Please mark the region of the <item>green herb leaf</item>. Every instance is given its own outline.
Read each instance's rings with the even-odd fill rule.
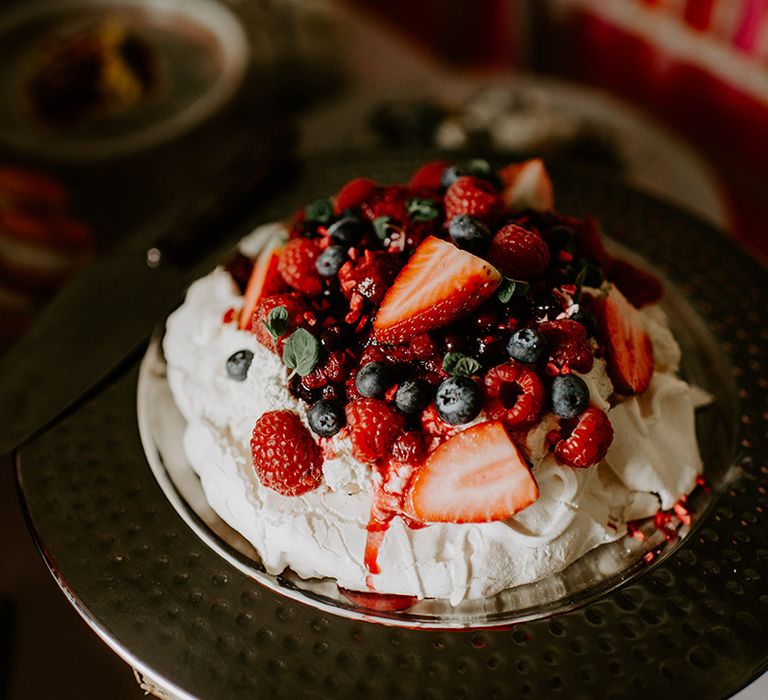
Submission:
[[[432,199],[413,198],[407,201],[407,210],[410,218],[415,221],[430,221],[436,219],[439,213],[437,205]]]
[[[296,371],[301,377],[305,376],[311,372],[317,364],[319,355],[319,344],[317,340],[313,335],[303,328],[299,328],[290,335],[286,340],[284,344],[282,359],[285,366]]]
[[[382,241],[386,239],[390,232],[389,228],[391,223],[391,218],[388,216],[378,216],[373,221],[373,227],[377,237]]]
[[[444,371],[453,376],[464,376],[469,377],[479,372],[481,368],[481,364],[475,359],[458,352],[450,352],[445,355],[442,366]]]
[[[585,264],[581,269],[578,274],[576,278],[574,283],[577,289],[575,294],[573,298],[574,303],[579,303],[582,293],[582,289],[589,270],[589,265]]]
[[[522,297],[526,295],[530,289],[530,285],[524,281],[515,280],[505,277],[497,292],[497,296],[502,303],[507,303],[514,297]]]
[[[270,310],[266,320],[262,319],[262,322],[271,336],[275,341],[287,332],[289,324],[289,313],[287,307],[283,306],[277,306]]]
[[[471,175],[482,178],[490,174],[491,170],[490,164],[485,159],[472,159],[467,164],[467,169]]]
[[[329,223],[333,216],[333,207],[331,201],[326,198],[316,200],[305,207],[304,212],[306,219],[312,221],[324,224]]]

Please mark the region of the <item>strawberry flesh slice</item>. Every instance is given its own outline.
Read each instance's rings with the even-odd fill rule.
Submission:
[[[499,421],[487,421],[471,427],[451,437],[432,452],[411,483],[407,497],[408,507],[415,518],[425,522],[475,523],[505,520],[533,503],[539,496],[538,486],[520,451]]]
[[[542,159],[532,159],[523,162],[510,165],[500,170],[499,174],[504,186],[502,194],[505,204],[510,211],[520,211],[526,209],[541,211],[549,211],[553,209],[554,205],[553,185]]]
[[[600,335],[605,345],[605,353],[608,373],[617,392],[625,394],[639,394],[646,390],[653,376],[654,366],[653,347],[650,339],[644,328],[643,321],[639,311],[626,299],[617,286],[613,285],[607,296],[598,298],[594,310],[598,321]]]
[[[273,239],[260,254],[254,266],[244,294],[244,303],[238,319],[238,328],[245,330],[250,330],[255,309],[261,299],[284,291],[288,288],[277,269],[282,242],[278,239]]]
[[[484,260],[458,248],[446,241],[430,236],[422,242],[396,278],[391,288],[387,291],[373,324],[375,336],[379,342],[396,344],[405,342],[417,335],[449,324],[473,311],[489,298],[500,285],[502,278],[501,273]]]

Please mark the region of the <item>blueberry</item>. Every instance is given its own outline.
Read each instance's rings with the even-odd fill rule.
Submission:
[[[548,345],[546,339],[542,333],[535,329],[531,328],[521,328],[513,333],[508,342],[507,347],[507,352],[511,358],[520,362],[531,364],[535,363],[546,357],[548,350]]]
[[[319,274],[323,277],[331,277],[336,275],[347,258],[346,249],[340,245],[331,245],[319,255],[316,261],[316,268]]]
[[[579,376],[572,374],[556,376],[552,383],[551,401],[553,413],[562,418],[572,418],[583,412],[589,406],[589,390],[586,383]]]
[[[322,437],[330,437],[336,434],[346,424],[345,413],[342,407],[337,401],[322,399],[313,404],[309,409],[307,415],[310,427],[314,432]]]
[[[435,404],[438,414],[447,424],[456,425],[467,423],[475,419],[482,409],[483,397],[480,386],[469,377],[458,376],[450,378],[442,382],[438,388],[435,400]]]
[[[456,164],[448,167],[442,172],[440,184],[442,189],[446,189],[459,178],[469,174],[468,170],[462,165]]]
[[[460,248],[475,253],[480,253],[487,249],[490,242],[491,236],[489,229],[482,222],[475,218],[466,214],[462,214],[452,218],[449,225],[449,234],[454,243]]]
[[[374,361],[368,363],[361,367],[357,374],[355,384],[357,390],[362,396],[371,398],[384,393],[393,383],[390,369],[385,363]]]
[[[569,317],[583,325],[589,337],[595,337],[597,330],[597,322],[594,316],[589,311],[582,309],[581,309]]]
[[[407,415],[415,414],[422,410],[430,401],[432,397],[432,392],[427,384],[419,380],[407,380],[398,387],[395,398],[395,406],[402,412]]]
[[[231,379],[242,382],[246,379],[248,371],[252,362],[254,354],[249,350],[244,349],[236,352],[229,357],[226,362],[226,372]]]
[[[348,216],[338,220],[328,228],[328,233],[334,242],[349,246],[355,245],[361,238],[364,232],[363,226],[359,220],[350,216]]]

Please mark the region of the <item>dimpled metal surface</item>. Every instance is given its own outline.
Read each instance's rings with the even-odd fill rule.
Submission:
[[[575,214],[595,214],[619,241],[648,258],[675,282],[707,324],[730,361],[739,403],[737,437],[729,472],[715,490],[711,505],[682,544],[623,586],[588,605],[561,614],[504,628],[453,631],[404,629],[346,619],[285,598],[262,587],[209,549],[181,519],[160,489],[145,460],[136,424],[135,405],[138,362],[127,369],[110,387],[18,454],[18,475],[30,522],[43,554],[65,593],[98,633],[130,663],[176,695],[205,698],[554,698],[726,697],[768,667],[768,450],[766,287],[767,273],[717,232],[681,212],[625,188],[620,182],[565,170],[555,179],[559,210]],[[287,210],[335,188],[354,175],[370,175],[384,181],[402,179],[422,160],[420,155],[334,158],[310,165],[301,191],[279,205]]]

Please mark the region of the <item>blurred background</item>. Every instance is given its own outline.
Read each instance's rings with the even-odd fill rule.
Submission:
[[[251,159],[331,157],[332,152],[397,147],[507,153],[512,158],[542,153],[549,161],[573,161],[612,173],[715,224],[765,262],[768,249],[768,19],[768,0],[506,0],[217,0],[0,0],[0,353],[9,348],[68,279],[154,217]],[[0,698],[141,697],[130,669],[110,653],[70,608],[36,554],[17,503],[9,459],[0,475]]]

